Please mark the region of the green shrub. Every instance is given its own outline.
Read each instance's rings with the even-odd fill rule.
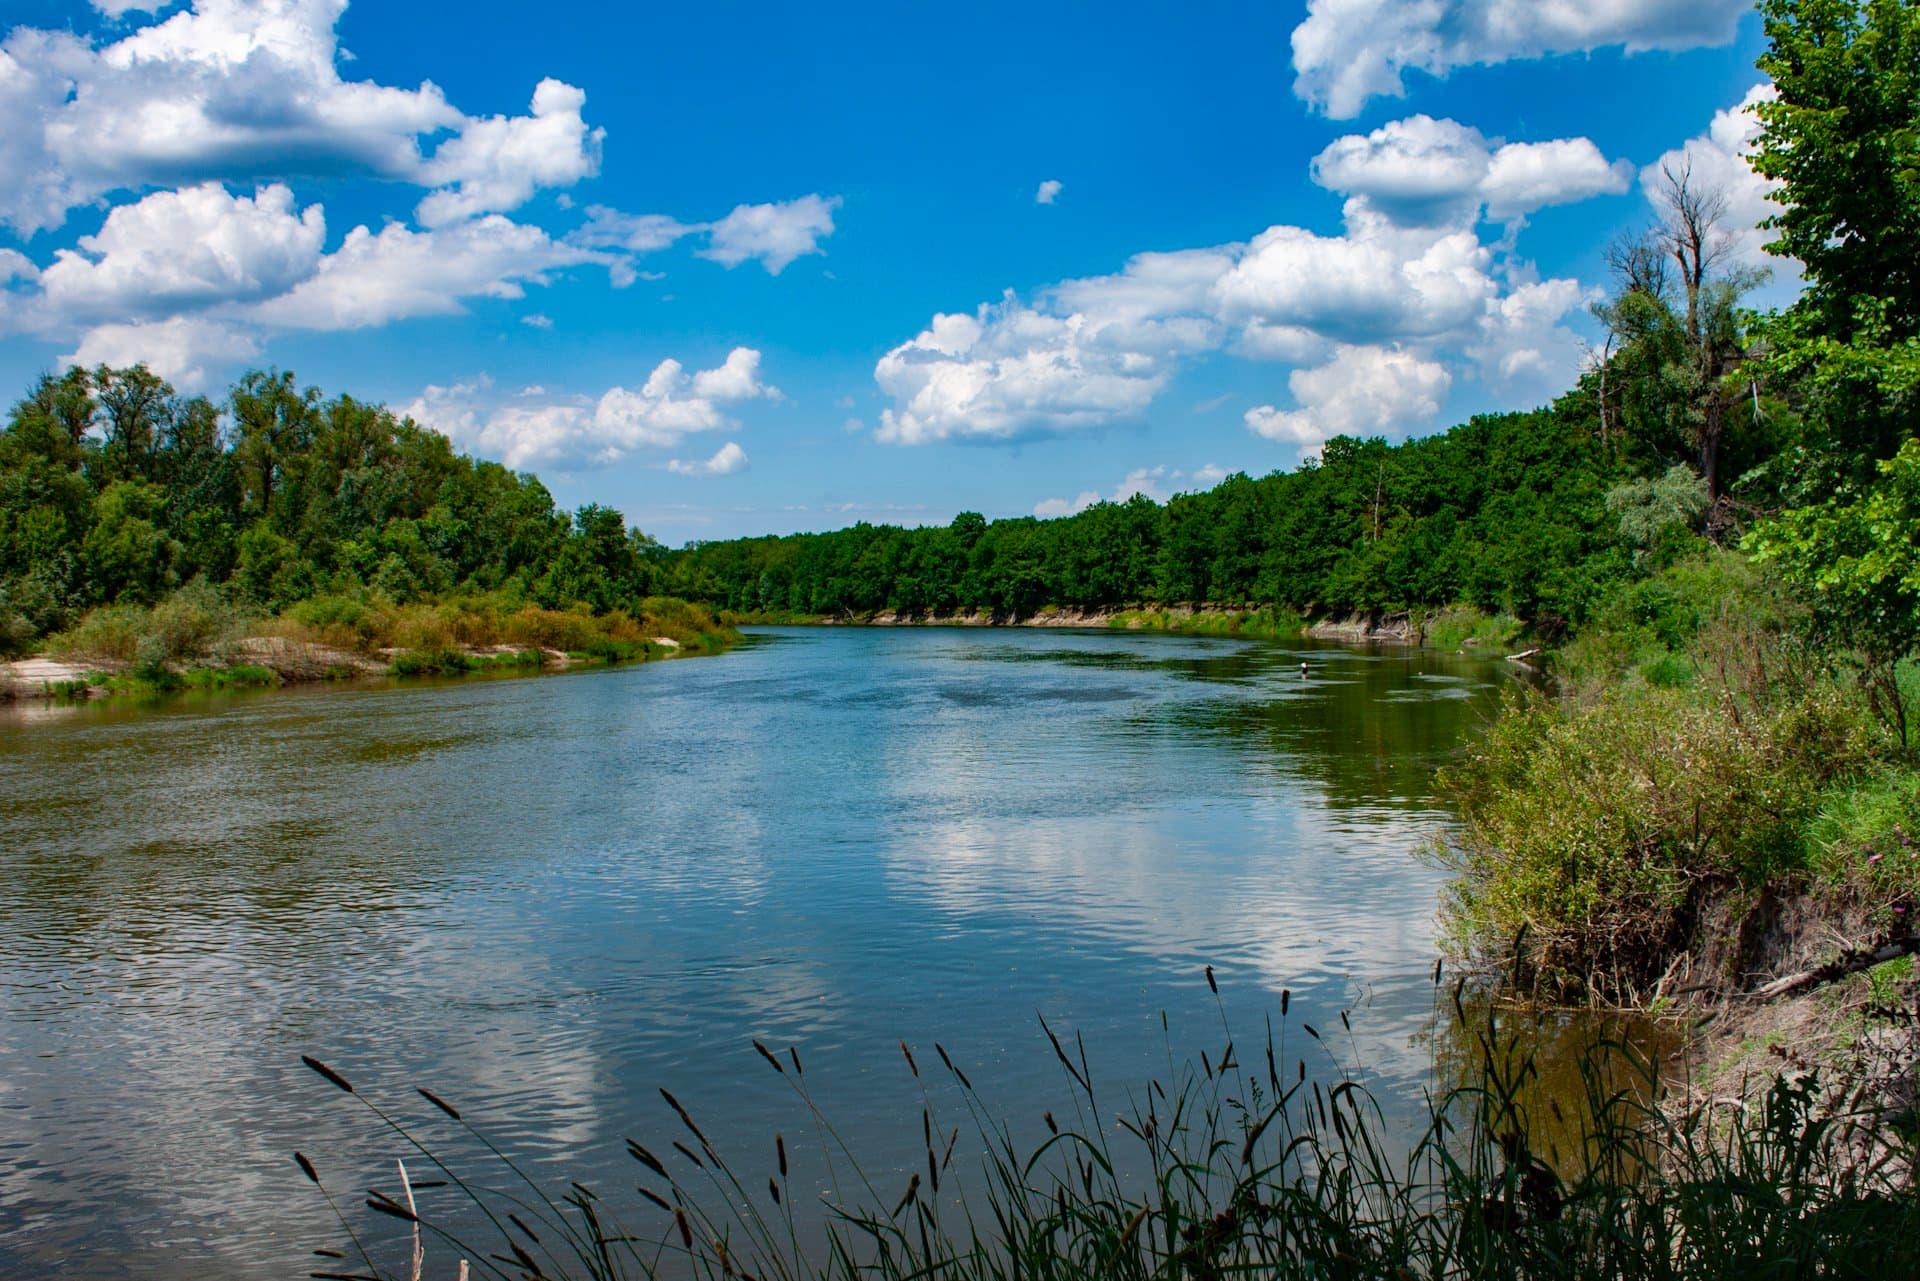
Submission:
[[[1665,660],[1686,655],[1711,628],[1732,623],[1748,633],[1772,633],[1789,628],[1795,613],[1776,587],[1740,553],[1714,550],[1684,559],[1652,576],[1618,583],[1599,604],[1591,621],[1558,654],[1558,668],[1571,679],[1585,683],[1607,683],[1637,671],[1650,684],[1669,687],[1687,683],[1691,673]]]
[[[1715,896],[1802,877],[1809,871],[1803,829],[1820,808],[1827,784],[1844,782],[1871,767],[1886,746],[1884,735],[1852,692],[1825,682],[1747,699],[1728,690],[1614,689],[1590,703],[1555,701],[1536,695],[1515,700],[1459,765],[1441,772],[1441,785],[1458,805],[1460,828],[1440,846],[1439,857],[1456,874],[1443,909],[1454,950],[1466,956],[1511,958],[1517,979],[1565,999],[1629,1000],[1648,989],[1690,943],[1698,917]]]
[[[134,666],[149,678],[172,665],[208,657],[243,633],[246,618],[231,606],[217,588],[197,580],[150,607],[128,604],[103,606],[89,611],[75,627],[51,639],[48,647],[59,654],[108,660]]]
[[[48,645],[51,651],[62,656],[91,658],[120,663],[135,662],[140,642],[147,630],[147,610],[136,604],[101,606],[88,612],[76,626],[50,639]]]
[[[15,601],[13,592],[6,588],[0,588],[0,659],[11,659],[29,652],[39,633],[29,613]]]
[[[591,641],[575,652],[591,660],[612,664],[633,661],[646,658],[654,647],[644,641],[623,640],[603,637]]]
[[[475,660],[459,650],[443,648],[405,650],[393,659],[390,668],[393,675],[400,676],[442,675],[467,672],[473,668]]]
[[[1669,653],[1659,653],[1643,661],[1638,669],[1639,675],[1650,686],[1661,689],[1672,689],[1683,688],[1692,682],[1696,673],[1693,663],[1685,656]]]
[[[1490,615],[1472,606],[1458,605],[1423,615],[1419,620],[1423,643],[1434,648],[1450,651],[1479,646],[1495,649],[1506,647],[1517,640],[1523,629],[1520,621],[1507,614]]]
[[[285,616],[304,626],[321,632],[347,636],[355,643],[372,637],[368,625],[373,620],[373,612],[364,599],[342,594],[324,594],[296,603],[287,610]]]
[[[1920,892],[1920,774],[1902,762],[1844,786],[1829,788],[1806,826],[1805,843],[1809,863],[1825,885],[1835,889],[1854,889],[1891,916],[1896,906],[1911,915]]]
[[[1108,626],[1115,629],[1164,631],[1189,634],[1238,636],[1251,638],[1282,639],[1297,637],[1304,631],[1307,621],[1303,615],[1282,605],[1249,610],[1210,609],[1206,610],[1154,609],[1124,610],[1109,616]]]
[[[245,620],[228,602],[218,589],[202,580],[195,580],[155,605],[149,614],[148,625],[167,660],[174,661],[206,657],[213,653],[224,643],[236,638],[243,628]]]

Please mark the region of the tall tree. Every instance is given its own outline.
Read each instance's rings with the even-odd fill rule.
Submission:
[[[143,364],[116,370],[102,364],[91,374],[95,397],[104,417],[100,467],[104,483],[124,480],[149,481],[155,478],[157,456],[178,409],[172,387]]]
[[[1769,46],[1758,65],[1772,78],[1776,96],[1756,107],[1763,127],[1752,163],[1756,171],[1781,183],[1779,212],[1769,222],[1778,235],[1770,249],[1804,263],[1807,287],[1794,310],[1814,316],[1819,333],[1847,341],[1863,323],[1882,323],[1891,342],[1920,335],[1920,5],[1908,0],[1762,0],[1761,9]],[[1860,301],[1871,298],[1886,301],[1882,320],[1862,315]]]
[[[282,517],[285,500],[276,508],[276,494],[292,486],[283,484],[290,469],[298,465],[312,442],[319,413],[319,392],[312,388],[298,390],[292,371],[255,371],[247,372],[232,390],[231,407],[239,436],[235,454],[242,465],[247,506],[256,517],[284,525],[292,523]]]
[[[1616,281],[1615,297],[1595,309],[1611,335],[1601,419],[1605,435],[1615,394],[1621,399],[1621,422],[1658,456],[1676,447],[1685,448],[1715,502],[1725,493],[1724,456],[1728,436],[1740,421],[1739,409],[1758,392],[1746,370],[1750,350],[1740,312],[1740,299],[1764,278],[1764,272],[1732,262],[1724,191],[1700,182],[1685,163],[1665,168],[1655,193],[1661,216],[1648,231],[1615,243],[1608,256]]]

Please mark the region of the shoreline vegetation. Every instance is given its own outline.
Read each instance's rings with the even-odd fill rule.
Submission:
[[[1030,615],[1016,618],[979,611],[911,614],[886,609],[862,615],[812,615],[788,611],[722,611],[720,618],[734,626],[885,626],[1010,627],[1147,631],[1254,639],[1287,640],[1304,637],[1353,643],[1387,643],[1455,651],[1478,649],[1491,653],[1518,642],[1527,632],[1519,621],[1507,615],[1489,615],[1468,604],[1448,608],[1312,618],[1284,606],[1147,605],[1125,607],[1078,609],[1043,606]]]
[[[703,607],[657,596],[599,614],[584,608],[553,610],[494,594],[399,605],[374,595],[311,597],[274,616],[234,606],[220,593],[195,584],[149,607],[127,604],[92,609],[73,629],[48,638],[40,656],[0,663],[0,702],[36,699],[73,701],[114,696],[154,697],[183,691],[252,688],[385,678],[541,672],[716,654],[736,643],[740,634]]]

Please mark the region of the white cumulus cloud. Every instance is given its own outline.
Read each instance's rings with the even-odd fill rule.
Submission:
[[[1371,345],[1343,347],[1323,366],[1293,371],[1287,383],[1299,407],[1279,410],[1267,403],[1246,411],[1245,422],[1252,431],[1269,439],[1304,446],[1309,454],[1334,436],[1402,433],[1432,423],[1451,384],[1451,374],[1441,365],[1406,352]]]
[[[750,260],[759,261],[770,274],[777,275],[797,258],[825,252],[819,242],[834,231],[833,213],[841,203],[840,198],[812,194],[789,201],[737,206],[728,215],[707,227],[709,241],[699,254],[730,268]]]
[[[313,275],[286,292],[257,305],[252,314],[262,322],[287,329],[338,330],[375,326],[419,316],[456,314],[463,310],[463,300],[479,297],[514,299],[523,297],[527,284],[545,284],[554,270],[595,260],[593,254],[552,239],[542,230],[495,214],[432,230],[416,230],[391,222],[376,233],[361,225],[348,232],[341,246],[322,260]]]
[[[1407,70],[1442,76],[1459,67],[1619,46],[1631,53],[1725,44],[1733,38],[1741,18],[1753,8],[1750,0],[1308,0],[1307,16],[1291,35],[1295,94],[1335,118],[1351,118],[1376,96],[1402,96]]]
[[[65,318],[128,320],[201,309],[217,304],[254,301],[280,294],[314,274],[320,262],[325,230],[323,212],[317,204],[297,211],[292,192],[283,185],[264,186],[253,197],[233,196],[216,183],[157,193],[111,210],[99,232],[79,238],[76,249],[61,249],[39,278],[46,306]]]
[[[1039,184],[1035,194],[1035,202],[1042,205],[1055,205],[1064,185],[1060,180],[1052,179],[1046,179]]]
[[[659,362],[638,389],[615,385],[596,398],[549,399],[526,395],[501,403],[492,403],[490,380],[447,386],[429,386],[404,411],[466,446],[515,468],[544,464],[575,466],[607,464],[643,448],[672,448],[690,435],[736,427],[728,408],[756,398],[776,399],[780,393],[758,376],[759,352],[736,347],[721,365],[689,375],[681,362],[670,358]],[[725,446],[710,462],[732,460]],[[739,457],[727,470],[744,465],[746,455],[735,447]]]
[[[581,119],[582,91],[549,78],[538,84],[529,116],[467,116],[430,81],[411,88],[343,78],[336,28],[346,0],[195,0],[190,6],[114,40],[92,42],[68,32],[16,27],[0,45],[0,114],[9,122],[0,146],[0,220],[25,233],[60,225],[69,210],[112,192],[207,182],[350,176],[397,180],[435,189],[420,206],[429,224],[517,207],[539,188],[567,186],[597,171],[601,134]],[[440,139],[430,154],[422,144]]]
[[[1013,439],[1034,429],[1060,432],[1099,424],[1143,410],[1172,375],[1171,361],[1106,341],[1097,321],[1079,313],[1061,316],[1039,311],[1008,297],[1000,303],[984,305],[974,314],[935,315],[927,330],[885,354],[876,367],[876,381],[897,405],[882,411],[878,438],[887,443],[918,444],[951,439]]]
[[[617,255],[610,264],[615,285],[624,287],[641,278],[658,279],[657,274],[637,271],[632,260],[665,248],[686,237],[705,238],[698,255],[731,268],[749,261],[758,261],[770,275],[778,275],[798,257],[825,253],[821,242],[835,231],[834,214],[842,199],[814,193],[789,201],[739,206],[717,221],[693,224],[660,214],[635,215],[604,206],[589,206],[587,222],[567,238],[573,244]]]
[[[537,189],[567,187],[598,172],[604,130],[588,128],[581,113],[587,97],[582,90],[551,78],[542,80],[534,92],[529,117],[496,116],[469,121],[458,135],[441,144],[422,168],[421,180],[440,188],[424,198],[417,209],[419,220],[429,228],[482,213],[510,211],[530,199]]]
[[[1394,121],[1365,134],[1347,135],[1328,145],[1312,162],[1312,176],[1321,186],[1367,198],[1371,205],[1396,220],[1414,224],[1471,221],[1473,208],[1480,205],[1494,219],[1507,220],[1540,208],[1628,190],[1634,169],[1627,161],[1608,162],[1595,144],[1583,137],[1532,143],[1497,143],[1470,126],[1421,114]]]
[[[665,465],[666,469],[677,474],[700,477],[729,475],[745,469],[749,463],[746,453],[737,442],[727,441],[710,458],[693,460],[671,459]]]

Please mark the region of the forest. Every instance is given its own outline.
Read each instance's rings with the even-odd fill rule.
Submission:
[[[13,409],[0,438],[0,642],[15,653],[72,624],[93,605],[151,604],[193,581],[218,586],[238,601],[273,611],[331,593],[362,593],[402,605],[447,594],[499,592],[556,610],[583,603],[598,613],[653,595],[661,549],[611,509],[591,505],[564,514],[538,479],[456,452],[447,438],[379,406],[298,386],[290,372],[256,371],[243,376],[223,403],[181,395],[143,366],[124,369],[75,369],[44,377]]]

